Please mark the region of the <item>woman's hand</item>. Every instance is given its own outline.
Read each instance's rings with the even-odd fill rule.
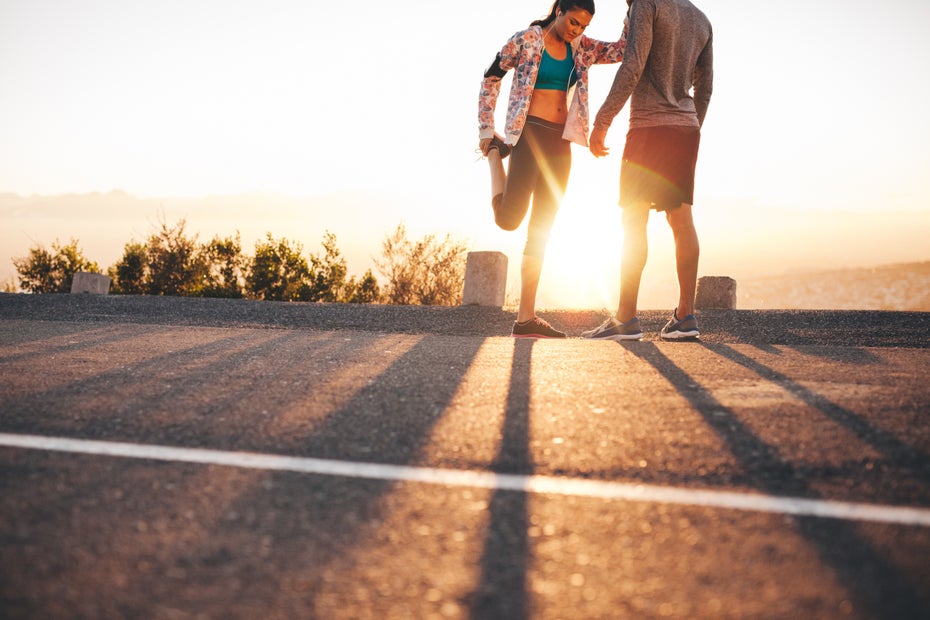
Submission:
[[[480,139],[478,147],[483,156],[487,156],[490,145],[493,139],[491,138]]]

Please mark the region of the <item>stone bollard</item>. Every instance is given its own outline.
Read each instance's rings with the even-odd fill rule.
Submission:
[[[104,295],[108,294],[111,281],[109,277],[102,274],[86,272],[78,272],[74,274],[71,289],[71,294],[87,293],[92,294],[100,294]]]
[[[720,276],[706,276],[698,278],[695,303],[696,309],[735,309],[737,301],[736,292],[736,280],[730,277]]]
[[[506,283],[508,264],[507,256],[500,252],[484,251],[486,252],[469,252],[467,258],[462,303],[464,305],[471,305],[503,307],[505,301]]]

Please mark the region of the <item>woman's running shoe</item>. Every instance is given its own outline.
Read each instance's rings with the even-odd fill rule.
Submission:
[[[495,133],[488,148],[489,149],[497,149],[502,160],[509,156],[512,150],[512,146],[505,143],[502,137]]]
[[[524,322],[514,322],[511,335],[515,338],[566,338],[567,334],[555,329],[546,321],[535,316],[534,318]]]

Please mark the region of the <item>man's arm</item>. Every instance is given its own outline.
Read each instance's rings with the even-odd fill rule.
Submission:
[[[655,10],[653,3],[640,0],[633,2],[630,12],[627,44],[622,63],[615,76],[613,84],[604,102],[599,109],[595,118],[589,142],[589,150],[597,157],[606,156],[610,150],[605,146],[606,134],[613,120],[623,107],[632,94],[644,70],[652,44],[653,34],[652,26]]]
[[[644,70],[652,44],[655,9],[653,2],[633,1],[630,13],[630,23],[626,49],[622,63],[616,74],[610,91],[597,113],[594,123],[594,129],[606,131],[632,94]]]
[[[699,124],[702,126],[708,109],[713,89],[713,36],[712,33],[700,55],[696,64],[694,78],[694,97],[696,112]]]

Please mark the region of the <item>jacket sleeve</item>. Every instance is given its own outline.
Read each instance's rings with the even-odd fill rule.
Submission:
[[[513,35],[495,57],[492,63],[485,71],[479,94],[478,105],[479,139],[491,138],[494,134],[494,116],[498,97],[500,92],[502,80],[506,73],[516,65],[522,45],[523,35],[522,31]]]
[[[695,69],[694,78],[694,99],[696,112],[699,124],[703,126],[713,89],[713,50],[712,48],[713,38],[712,34],[698,58]]]
[[[592,60],[590,64],[615,64],[623,61],[625,51],[627,44],[627,38],[629,26],[629,18],[625,17],[623,28],[620,38],[614,42],[608,42],[591,39],[584,37],[583,44],[585,48],[591,55]]]

